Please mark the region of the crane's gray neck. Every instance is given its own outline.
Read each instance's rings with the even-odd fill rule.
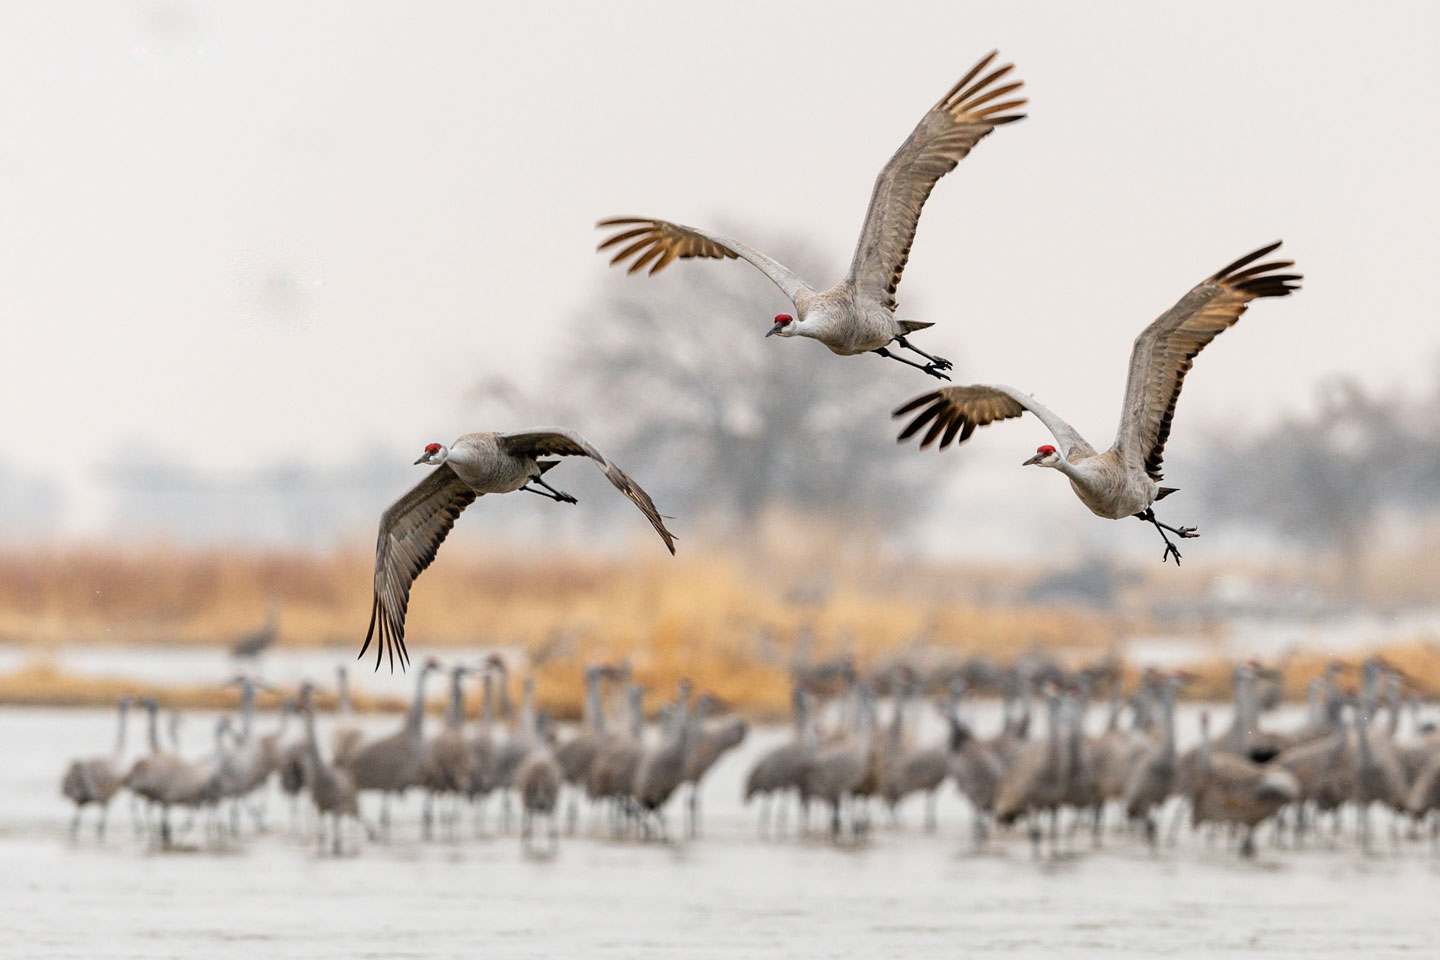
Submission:
[[[239,738],[242,742],[248,742],[251,735],[254,711],[256,688],[253,680],[247,676],[242,678],[241,726]]]
[[[601,692],[600,675],[598,671],[593,671],[587,678],[587,687],[586,708],[588,715],[586,721],[588,728],[598,733],[603,734],[606,728],[606,721]]]
[[[1177,690],[1175,682],[1170,681],[1162,688],[1160,705],[1162,729],[1162,755],[1169,760],[1173,760],[1176,753],[1176,740],[1175,721],[1176,699]]]
[[[413,736],[417,736],[423,731],[423,722],[425,710],[424,691],[426,681],[431,670],[431,666],[427,663],[420,670],[417,677],[415,693],[410,712],[407,718],[407,731]]]
[[[459,730],[463,724],[464,710],[463,676],[465,672],[461,667],[452,668],[451,679],[450,701],[446,719],[446,726],[450,731]]]
[[[628,694],[630,735],[636,740],[640,740],[643,734],[644,724],[643,697],[644,693],[643,688],[637,685],[631,685]]]
[[[129,701],[123,699],[119,702],[118,711],[118,725],[115,752],[116,757],[123,755],[125,747],[128,722]]]
[[[339,666],[337,670],[338,698],[338,708],[340,713],[347,718],[351,716],[353,711],[348,680],[348,672],[344,666]]]
[[[314,713],[313,702],[307,702],[304,707],[304,722],[307,754],[313,766],[317,769],[321,763],[321,759],[316,730],[316,723]]]
[[[495,684],[492,674],[487,671],[483,677],[482,716],[481,724],[483,733],[488,736],[492,729],[495,715],[494,688]]]
[[[152,753],[157,753],[161,752],[161,748],[159,740],[158,721],[158,706],[154,704],[147,705],[148,719],[148,734],[149,746]]]
[[[537,729],[534,705],[534,681],[532,677],[526,677],[523,688],[522,697],[521,726],[521,732],[527,741],[534,742],[537,738]]]

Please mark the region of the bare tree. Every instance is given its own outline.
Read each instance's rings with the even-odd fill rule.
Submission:
[[[1340,561],[1342,582],[1355,587],[1375,521],[1387,509],[1397,508],[1429,513],[1440,507],[1440,486],[1434,481],[1440,466],[1440,390],[1431,398],[1377,397],[1349,378],[1326,384],[1315,414],[1290,417],[1262,433],[1218,439],[1202,465],[1203,495],[1220,519],[1264,525],[1283,537],[1313,548],[1333,551]]]
[[[817,343],[765,340],[776,313],[790,309],[783,296],[751,271],[708,264],[683,264],[645,282],[626,277],[609,278],[571,340],[569,418],[608,424],[617,460],[644,478],[658,501],[679,511],[747,529],[769,508],[780,507],[888,530],[900,529],[923,511],[917,460],[897,453],[888,414],[894,405],[916,389],[916,380],[877,357],[836,358]],[[805,246],[794,242],[766,246],[806,275],[821,276]]]

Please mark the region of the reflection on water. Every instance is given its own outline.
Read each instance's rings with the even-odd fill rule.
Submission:
[[[966,814],[953,792],[945,796],[939,835],[920,833],[918,806],[905,811],[900,829],[881,824],[868,844],[837,850],[819,840],[760,842],[738,792],[750,759],[786,733],[761,730],[718,767],[706,788],[706,835],[696,842],[644,844],[565,836],[555,859],[526,859],[515,836],[472,838],[468,821],[460,844],[419,842],[419,797],[402,805],[394,840],[332,861],[287,829],[288,813],[277,792],[268,803],[273,832],[212,851],[157,853],[131,834],[124,799],[112,806],[111,839],[99,846],[87,834],[73,846],[66,837],[69,809],[57,792],[64,760],[109,744],[113,718],[107,711],[0,710],[8,761],[0,767],[0,938],[9,956],[393,957],[852,957],[1004,955],[1008,957],[1253,955],[1368,958],[1406,951],[1423,956],[1434,944],[1433,904],[1440,893],[1440,861],[1421,843],[1366,858],[1354,850],[1263,850],[1253,864],[1193,837],[1153,858],[1135,841],[1116,836],[1099,852],[1077,837],[1072,854],[1037,865],[1020,839],[978,853],[969,849]],[[186,728],[186,753],[201,753],[209,718],[197,714]],[[988,730],[993,707],[977,704],[976,723]],[[395,718],[371,718],[375,730],[391,729]],[[1181,721],[1193,732],[1193,709]]]

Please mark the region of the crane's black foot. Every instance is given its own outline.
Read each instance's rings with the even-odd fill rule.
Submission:
[[[537,475],[530,478],[530,482],[518,489],[525,492],[531,492],[559,502],[577,504],[578,500],[570,494],[552,487]],[[530,483],[538,484],[541,489],[530,486]]]
[[[1167,561],[1173,557],[1177,566],[1181,566],[1181,555],[1178,549],[1166,534],[1167,531],[1183,539],[1197,538],[1200,534],[1195,527],[1181,527],[1177,528],[1160,522],[1155,516],[1152,508],[1148,508],[1134,516],[1155,526],[1165,543],[1165,549],[1162,555],[1162,563]]]
[[[898,361],[906,365],[911,366],[939,379],[948,381],[951,379],[939,370],[941,369],[932,363],[921,364],[892,353],[887,349],[882,347],[872,351],[880,356]]]
[[[895,343],[905,349],[915,352],[929,361],[929,365],[938,370],[949,370],[953,368],[953,363],[947,359],[930,354],[908,342],[904,336],[896,338]]]

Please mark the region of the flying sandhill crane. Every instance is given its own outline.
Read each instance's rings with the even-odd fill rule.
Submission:
[[[414,698],[402,728],[392,735],[358,745],[344,764],[353,777],[358,790],[378,790],[382,796],[380,829],[388,834],[390,823],[389,804],[392,795],[400,794],[418,782],[424,745],[423,724],[425,709],[425,683],[430,673],[441,668],[440,662],[432,657],[425,661],[416,680]]]
[[[337,856],[342,852],[343,822],[345,817],[355,818],[370,833],[370,829],[361,818],[358,801],[358,792],[353,776],[345,768],[325,763],[321,755],[315,725],[313,686],[308,680],[301,684],[300,692],[305,731],[304,741],[306,770],[304,778],[317,812],[317,842],[324,848],[324,816],[329,814],[332,825],[332,852]]]
[[[559,502],[577,503],[575,498],[546,484],[541,475],[559,462],[537,458],[557,456],[586,456],[597,463],[607,479],[643,512],[671,553],[675,554],[674,539],[647,492],[578,434],[553,427],[512,433],[473,433],[462,436],[450,447],[430,442],[415,463],[438,467],[384,512],[380,521],[375,564],[372,616],[360,657],[364,655],[378,630],[376,669],[380,666],[382,653],[389,653],[392,671],[397,650],[403,667],[408,661],[404,638],[406,610],[413,581],[430,565],[461,512],[479,496],[489,493],[502,494],[521,490],[536,493]]]
[[[122,767],[125,746],[128,712],[133,701],[129,695],[123,695],[118,702],[118,725],[114,750],[110,754],[75,760],[68,767],[62,779],[61,793],[75,803],[75,811],[70,830],[72,839],[77,836],[83,807],[93,804],[98,806],[100,811],[96,826],[96,837],[103,840],[109,801],[124,783],[126,771]]]
[[[767,335],[803,336],[818,340],[836,354],[846,356],[872,352],[918,368],[942,380],[951,363],[911,345],[906,336],[934,324],[895,318],[895,293],[905,267],[924,204],[939,179],[954,168],[994,127],[1023,118],[1023,114],[1007,112],[1026,104],[1026,99],[1005,99],[1023,85],[1020,81],[994,85],[1012,70],[1011,64],[984,73],[997,53],[991,51],[930,109],[879,174],[847,277],[826,291],[817,291],[786,267],[742,242],[718,234],[661,220],[628,217],[603,220],[597,226],[618,231],[600,244],[600,250],[621,246],[610,262],[614,265],[634,258],[627,272],[634,273],[648,265],[653,275],[678,258],[744,259],[764,273],[791,301],[796,315],[779,314]],[[924,365],[892,353],[886,348],[892,343],[926,358]]]
[[[919,411],[898,436],[902,442],[929,425],[919,445],[926,449],[938,439],[942,450],[958,438],[962,444],[978,426],[1021,416],[1027,410],[1039,418],[1061,447],[1044,444],[1023,465],[1050,467],[1066,475],[1079,499],[1097,516],[1113,519],[1135,517],[1154,525],[1166,543],[1162,561],[1173,556],[1178,566],[1181,555],[1165,531],[1183,538],[1198,536],[1193,527],[1170,527],[1156,519],[1152,503],[1176,491],[1159,485],[1164,451],[1182,384],[1197,354],[1220,333],[1236,322],[1252,299],[1286,296],[1296,289],[1301,275],[1285,272],[1293,261],[1256,262],[1280,247],[1278,241],[1238,259],[1192,289],[1139,335],[1133,346],[1124,403],[1116,439],[1108,450],[1100,454],[1072,427],[1028,394],[1006,385],[951,386],[917,397],[893,412],[897,418]]]

